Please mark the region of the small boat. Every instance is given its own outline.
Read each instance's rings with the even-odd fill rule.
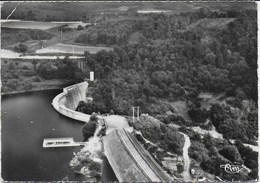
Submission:
[[[31,121],[29,122],[32,124],[35,122]]]
[[[53,128],[52,130],[54,131],[56,129]]]

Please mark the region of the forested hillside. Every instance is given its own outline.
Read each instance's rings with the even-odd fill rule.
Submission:
[[[138,15],[132,19],[109,22],[104,22],[87,30],[75,40],[87,44],[99,44],[114,45],[114,50],[109,52],[101,51],[94,55],[85,52],[85,60],[90,70],[95,71],[96,80],[94,84],[90,83],[89,94],[94,98],[93,103],[81,104],[80,111],[87,113],[97,112],[106,113],[112,109],[116,114],[131,115],[131,106],[140,106],[141,113],[148,113],[156,117],[166,124],[177,124],[183,126],[199,126],[204,129],[214,129],[223,134],[224,139],[233,139],[238,140],[236,146],[225,143],[216,142],[209,146],[207,140],[202,141],[195,132],[190,133],[193,142],[190,151],[190,156],[196,160],[205,171],[219,176],[227,180],[249,180],[256,177],[257,168],[256,164],[249,164],[245,162],[256,158],[257,154],[239,144],[240,142],[255,144],[258,136],[257,101],[258,96],[257,85],[257,11],[251,10],[212,12],[204,8],[196,12],[182,13],[178,15],[153,14],[143,15]],[[243,161],[253,170],[248,176],[244,175],[239,176],[227,175],[220,173],[219,164],[235,160]],[[203,91],[222,96],[216,104],[205,107],[199,95]],[[187,102],[189,119],[186,119],[176,111],[173,102],[181,100]],[[198,159],[197,153],[202,153],[202,159]],[[232,152],[238,153],[237,157],[231,156]],[[245,151],[252,153],[251,157]]]
[[[88,81],[87,97],[92,97],[93,101],[79,101],[76,111],[89,114],[96,113],[104,115],[122,115],[127,119],[129,124],[134,130],[135,136],[151,154],[164,170],[175,177],[192,181],[205,178],[205,181],[251,181],[258,178],[258,145],[258,111],[257,44],[257,12],[255,3],[171,2],[62,2],[41,2],[37,3],[23,2],[5,2],[1,11],[2,19],[6,19],[11,13],[10,19],[23,20],[20,22],[35,21],[45,29],[45,23],[63,22],[64,25],[53,28],[41,30],[10,28],[2,28],[2,45],[7,53],[13,50],[27,56],[43,56],[38,60],[24,60],[17,55],[17,59],[3,58],[2,66],[3,93],[19,92],[61,87],[80,82],[89,77],[89,72],[94,71],[95,81]],[[83,127],[84,142],[91,137],[98,126],[95,119]],[[232,174],[227,173],[222,166],[226,164],[243,166],[243,171]],[[140,112],[140,118],[132,119],[132,106],[139,106]],[[74,28],[69,27],[69,21],[80,21]],[[55,58],[44,60],[44,56],[50,55]],[[38,49],[45,49],[50,51],[36,53]],[[190,168],[184,171],[184,166],[190,165]]]
[[[180,15],[176,20],[166,15],[150,15],[148,21],[133,21],[133,27],[138,25],[142,28],[133,28],[140,31],[142,35],[139,42],[135,44],[125,44],[115,47],[113,52],[102,51],[93,56],[85,52],[86,61],[90,69],[94,71],[98,81],[93,92],[95,101],[102,105],[100,109],[107,111],[113,108],[117,113],[129,113],[129,106],[136,105],[140,105],[143,112],[155,113],[146,103],[157,104],[159,99],[167,99],[172,100],[181,98],[190,99],[194,98],[198,95],[200,91],[210,91],[215,93],[226,92],[231,96],[237,97],[240,101],[244,99],[250,99],[257,100],[257,77],[256,73],[257,69],[256,20],[256,11],[246,11],[242,13],[237,13],[235,20],[229,23],[224,30],[212,29],[203,30],[198,28],[194,30],[186,30],[183,21],[178,23],[178,19],[186,19],[188,25],[200,18],[205,18],[199,12],[196,19],[193,13]],[[127,32],[132,30],[125,26]],[[130,25],[129,21],[126,25]]]

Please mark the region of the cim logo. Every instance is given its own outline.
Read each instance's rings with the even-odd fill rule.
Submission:
[[[243,168],[242,165],[233,165],[226,163],[228,164],[220,165],[221,169],[222,168],[228,173],[237,173],[241,172]]]

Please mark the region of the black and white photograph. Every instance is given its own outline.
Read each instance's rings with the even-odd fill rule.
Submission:
[[[0,53],[1,65],[1,181],[46,182],[211,182],[259,182],[258,155],[258,61],[258,3],[253,1],[163,1],[43,1],[3,1],[1,5],[1,49]]]

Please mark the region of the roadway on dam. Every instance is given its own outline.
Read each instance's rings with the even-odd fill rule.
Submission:
[[[171,181],[171,177],[166,173],[152,157],[149,153],[137,140],[133,134],[128,131],[132,131],[124,117],[114,115],[104,118],[106,123],[108,131],[106,136],[104,138],[104,147],[106,156],[119,181],[125,182],[134,181],[140,182],[143,181],[153,181],[160,182]]]
[[[124,117],[116,115],[109,115],[111,116],[107,116],[103,118],[105,122],[107,128],[106,130],[106,134],[108,134],[115,129],[128,129],[129,131],[132,130],[132,127],[130,127],[127,121]]]

